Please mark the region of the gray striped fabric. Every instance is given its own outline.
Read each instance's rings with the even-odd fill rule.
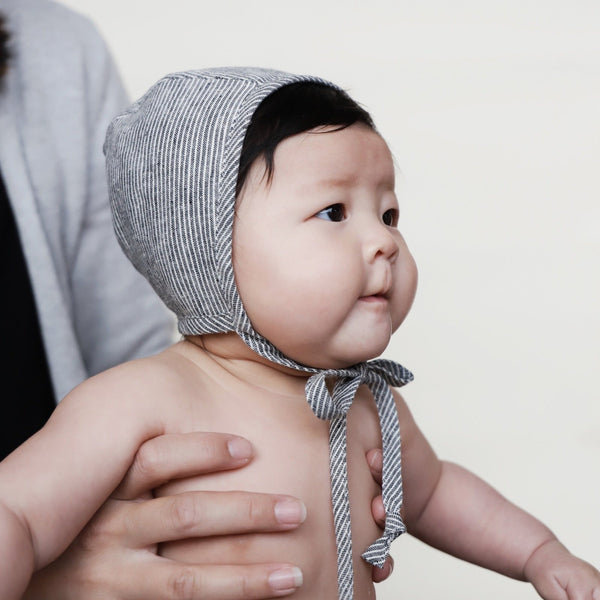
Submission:
[[[387,515],[383,536],[368,548],[362,557],[379,567],[384,563],[391,541],[406,529],[400,519],[402,489],[398,416],[389,386],[400,386],[412,380],[412,374],[397,363],[380,359],[338,370],[321,370],[294,362],[253,329],[237,290],[232,267],[232,237],[236,185],[241,149],[250,118],[262,100],[281,86],[298,81],[315,81],[334,86],[318,78],[256,68],[222,68],[174,73],[163,78],[109,126],[105,144],[109,190],[115,230],[124,252],[177,317],[179,331],[185,335],[235,331],[253,351],[273,362],[311,373],[306,385],[307,400],[318,418],[330,420],[330,465],[335,532],[338,551],[338,579],[339,599],[353,598],[352,554],[346,456],[346,416],[359,385],[368,384],[375,399],[381,424],[384,459],[382,493]],[[327,390],[326,379],[336,378],[332,394]]]

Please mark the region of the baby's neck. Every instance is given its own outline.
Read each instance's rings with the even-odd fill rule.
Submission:
[[[187,336],[184,343],[192,347],[192,353],[199,349],[231,374],[252,384],[260,382],[260,386],[281,393],[290,393],[294,394],[303,389],[306,381],[311,374],[306,372],[293,369],[270,361],[262,357],[249,348],[235,332],[219,334],[210,334],[194,336]]]

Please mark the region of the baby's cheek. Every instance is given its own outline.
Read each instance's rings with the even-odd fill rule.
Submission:
[[[416,266],[404,272],[404,276],[397,279],[395,285],[394,293],[391,299],[390,311],[392,323],[392,332],[396,331],[408,314],[412,306],[416,293],[418,278],[416,267]]]

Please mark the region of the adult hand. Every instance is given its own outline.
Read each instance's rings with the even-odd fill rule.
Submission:
[[[242,467],[252,460],[253,451],[249,441],[232,435],[209,433],[189,433],[156,437],[141,446],[129,471],[113,495],[101,508],[63,555],[34,576],[23,600],[78,600],[82,598],[110,600],[152,600],[189,599],[238,600],[267,598],[289,595],[303,582],[301,572],[291,564],[279,563],[248,565],[206,565],[184,564],[158,556],[157,549],[160,542],[186,538],[295,529],[305,518],[305,507],[293,497],[241,492],[190,492],[162,498],[152,498],[150,490],[169,480]]]
[[[383,457],[382,449],[371,449],[366,453],[367,462],[370,468],[372,476],[379,485],[381,485],[382,479]],[[372,578],[375,583],[383,581],[391,575],[394,566],[392,557],[388,556],[382,568],[372,566]],[[381,495],[374,497],[371,505],[373,517],[379,526],[383,529],[385,522],[385,512],[382,497]]]

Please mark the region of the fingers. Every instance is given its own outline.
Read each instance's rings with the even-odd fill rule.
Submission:
[[[67,600],[83,598],[110,598],[114,600],[225,599],[268,598],[289,595],[302,583],[302,574],[289,564],[247,565],[194,565],[175,562],[155,555],[157,543],[183,538],[266,531],[286,531],[298,526],[306,517],[306,509],[301,502],[291,497],[239,492],[190,492],[169,497],[138,501],[108,500],[62,556],[35,575],[25,598]]]
[[[250,442],[238,436],[216,433],[193,432],[185,434],[168,434],[156,437],[144,443],[139,449],[131,466],[112,497],[120,499],[135,499],[170,480],[213,472],[238,468],[247,464],[253,458],[253,450]]]
[[[372,569],[372,579],[374,583],[378,583],[388,578],[391,574],[393,570],[394,563],[392,558],[388,557],[382,568],[380,568],[373,566]]]
[[[198,565],[181,563],[143,553],[138,557],[123,554],[115,563],[114,556],[105,557],[109,562],[86,567],[86,561],[69,561],[67,570],[53,564],[36,573],[22,600],[74,600],[82,598],[109,598],[116,600],[247,600],[287,596],[297,590],[302,584],[302,572],[295,566],[285,563],[245,565]]]
[[[371,508],[373,517],[378,526],[383,529],[385,525],[385,515],[386,517],[382,496],[380,495],[375,497],[372,501]]]
[[[243,492],[188,492],[180,494],[138,502],[124,502],[117,513],[119,521],[116,525],[124,539],[123,543],[129,547],[144,548],[157,543],[188,538],[263,532],[286,531],[298,527],[306,519],[306,509],[303,503],[294,497]]]
[[[379,485],[381,485],[382,479],[383,458],[383,454],[381,449],[372,449],[367,452],[366,456],[367,462],[370,468],[372,476]]]
[[[124,597],[133,600],[247,600],[286,596],[297,590],[302,584],[302,572],[296,567],[286,564],[248,565],[243,566],[205,565],[201,566],[171,562],[165,559],[160,559],[155,566],[149,579],[137,581]]]
[[[382,450],[378,449],[372,449],[367,454],[367,461],[374,479],[381,485],[381,479],[383,460]],[[378,526],[383,529],[385,525],[385,512],[382,495],[378,495],[372,500],[371,507],[373,517]],[[378,583],[388,578],[391,574],[393,570],[393,559],[388,557],[382,568],[372,566],[372,579],[374,583]]]

